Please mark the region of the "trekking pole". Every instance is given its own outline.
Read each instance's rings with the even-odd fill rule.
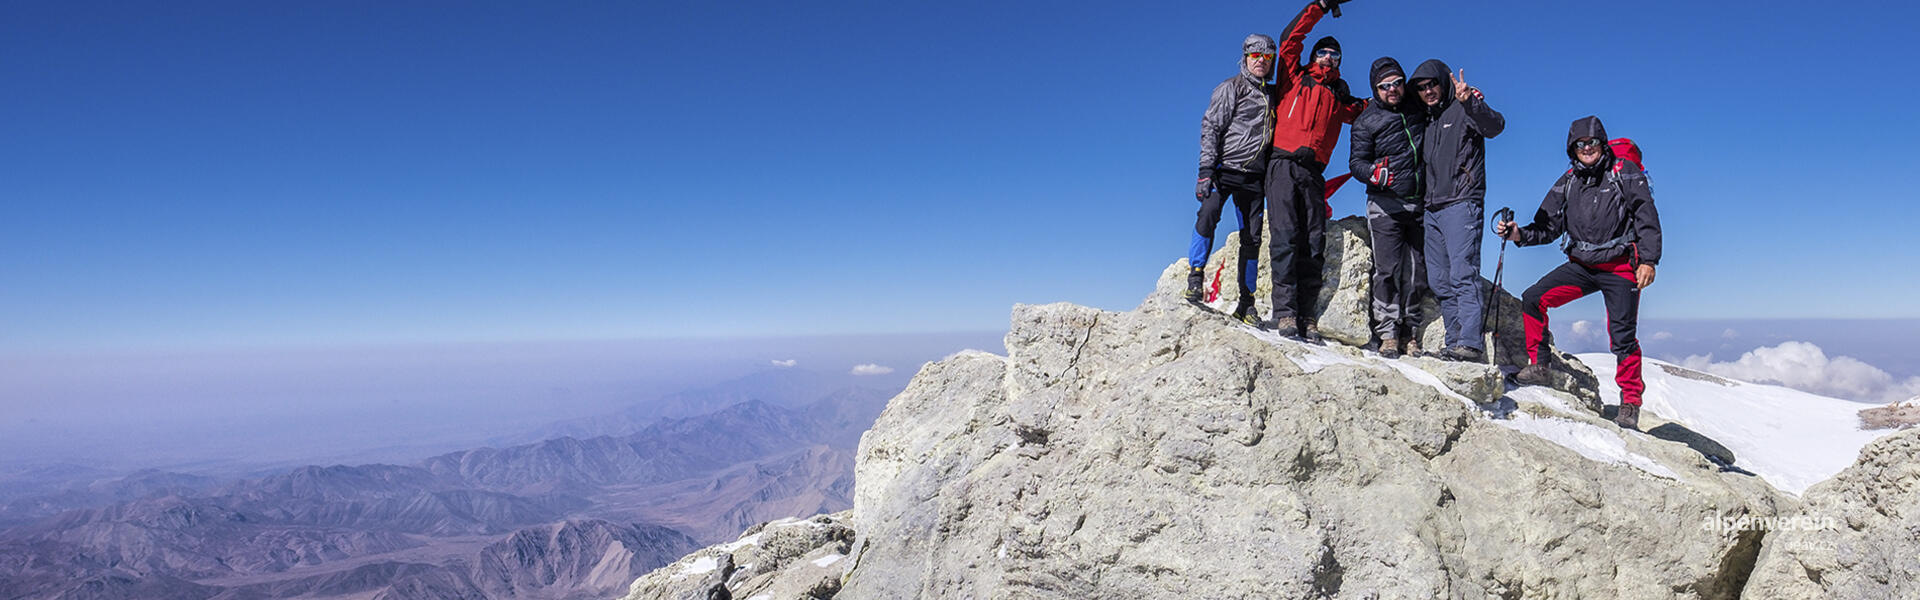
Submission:
[[[1496,266],[1496,272],[1492,282],[1492,288],[1489,293],[1489,304],[1493,304],[1494,314],[1491,327],[1493,342],[1489,347],[1488,356],[1490,364],[1498,364],[1495,357],[1500,345],[1499,320],[1501,313],[1498,301],[1498,295],[1502,290],[1503,285],[1504,251],[1507,245],[1507,240],[1504,236],[1500,236],[1502,240]],[[1512,221],[1514,216],[1512,209],[1508,207],[1503,207],[1496,212],[1493,218],[1496,224],[1503,221]]]

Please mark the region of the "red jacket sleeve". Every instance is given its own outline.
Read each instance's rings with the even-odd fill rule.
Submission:
[[[1302,59],[1305,38],[1324,15],[1324,11],[1317,1],[1308,4],[1288,25],[1284,32],[1277,51],[1278,55],[1276,61],[1281,67],[1286,68],[1288,77],[1278,78],[1289,82],[1306,67]]]
[[[1357,99],[1351,102],[1340,105],[1335,111],[1334,116],[1339,123],[1350,124],[1365,110],[1368,105],[1369,101],[1364,99]]]

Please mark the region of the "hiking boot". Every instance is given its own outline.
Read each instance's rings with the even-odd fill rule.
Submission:
[[[1321,335],[1316,323],[1313,319],[1301,319],[1301,336],[1304,340],[1317,342],[1321,340]]]
[[[1536,386],[1548,386],[1551,382],[1551,371],[1545,363],[1535,363],[1522,368],[1514,377],[1515,381],[1521,385]]]
[[[1403,355],[1410,357],[1421,357],[1426,354],[1421,350],[1418,337],[1411,337],[1405,340],[1404,345]]]
[[[1462,362],[1482,362],[1484,359],[1484,354],[1481,350],[1465,346],[1453,346],[1445,348],[1438,353],[1438,357],[1447,360]]]
[[[1205,278],[1204,267],[1192,267],[1189,271],[1187,282],[1187,289],[1185,293],[1185,299],[1190,302],[1198,304],[1204,303],[1205,295],[1203,287]]]
[[[1287,317],[1289,318],[1280,318],[1266,321],[1262,328],[1277,332],[1284,336],[1292,337],[1298,334],[1297,322],[1295,318]]]
[[[1396,339],[1391,338],[1381,339],[1378,348],[1378,353],[1382,358],[1391,359],[1397,358],[1401,355],[1400,342]]]
[[[1617,425],[1624,429],[1632,429],[1637,430],[1640,407],[1637,405],[1623,404],[1619,408],[1618,412],[1614,420]]]
[[[1239,303],[1231,314],[1231,317],[1243,323],[1250,325],[1259,326],[1259,320],[1255,314],[1255,306],[1249,295],[1243,294]]]

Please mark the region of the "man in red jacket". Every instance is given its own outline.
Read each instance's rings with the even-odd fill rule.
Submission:
[[[1314,0],[1286,27],[1280,44],[1275,89],[1274,128],[1265,179],[1270,245],[1268,263],[1272,270],[1272,318],[1266,325],[1282,334],[1316,340],[1319,336],[1314,309],[1323,284],[1324,234],[1327,218],[1324,201],[1326,184],[1323,174],[1343,124],[1351,123],[1367,103],[1352,96],[1340,76],[1341,48],[1332,36],[1322,38],[1314,44],[1311,62],[1301,62],[1305,37],[1322,17],[1347,0]]]

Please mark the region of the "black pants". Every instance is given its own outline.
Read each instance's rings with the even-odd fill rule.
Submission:
[[[1270,238],[1269,263],[1272,273],[1273,318],[1315,318],[1314,309],[1323,284],[1324,252],[1324,234],[1328,215],[1325,208],[1325,181],[1318,165],[1307,165],[1295,159],[1277,157],[1269,161],[1266,177],[1267,211]]]
[[[1189,260],[1192,265],[1204,265],[1211,252],[1216,230],[1221,219],[1225,203],[1230,197],[1235,208],[1241,233],[1238,245],[1240,264],[1234,266],[1235,280],[1239,282],[1241,295],[1239,302],[1243,305],[1252,305],[1252,294],[1257,274],[1257,255],[1263,234],[1264,198],[1263,175],[1223,170],[1215,175],[1215,191],[1202,201],[1197,215],[1195,234],[1190,247]]]
[[[1380,339],[1406,339],[1419,336],[1414,329],[1420,326],[1420,318],[1416,313],[1427,292],[1424,251],[1424,232],[1421,209],[1415,207],[1410,210],[1399,199],[1387,198],[1378,201],[1369,197],[1367,217],[1373,255],[1373,268],[1371,280],[1371,303],[1374,333]]]

